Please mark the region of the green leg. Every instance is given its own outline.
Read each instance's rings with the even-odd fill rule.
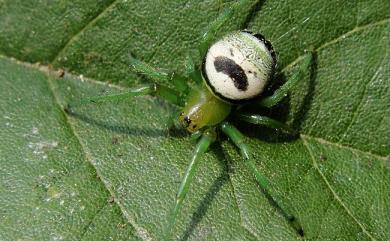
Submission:
[[[210,129],[205,131],[197,145],[194,153],[192,157],[183,179],[181,183],[177,194],[174,208],[172,209],[168,218],[168,224],[164,233],[164,240],[171,240],[172,230],[175,224],[178,213],[179,213],[186,195],[188,192],[190,185],[197,170],[199,164],[199,160],[202,155],[207,151],[210,145],[216,138],[216,134],[214,130]]]
[[[266,195],[269,200],[280,210],[285,218],[289,221],[292,226],[298,233],[302,234],[302,228],[293,215],[286,213],[286,209],[285,209],[279,204],[275,198],[271,197],[268,191],[270,187],[270,184],[266,177],[261,174],[257,169],[255,163],[250,156],[251,156],[251,152],[249,148],[245,143],[243,134],[236,128],[228,122],[223,122],[221,125],[221,129],[233,142],[239,149],[244,160],[245,165],[248,169],[254,176],[257,182]]]
[[[192,141],[196,142],[202,135],[203,134],[201,130],[199,130],[191,134],[191,138],[190,136],[191,141]]]
[[[132,57],[130,57],[131,66],[135,72],[140,74],[144,75],[154,81],[158,83],[165,83],[170,80],[168,73],[160,71],[157,71],[156,69],[144,62],[139,60]]]
[[[236,11],[246,7],[248,4],[252,6],[256,4],[259,0],[241,0],[234,3],[222,13],[210,24],[204,33],[199,47],[200,56],[202,59],[205,55],[212,42],[214,42],[216,36],[221,27],[229,20],[232,19],[233,16],[235,12]]]
[[[261,106],[269,108],[276,105],[277,104],[286,96],[287,96],[289,90],[295,86],[298,82],[299,80],[303,78],[304,73],[308,70],[311,65],[313,61],[313,52],[309,51],[305,56],[302,64],[299,69],[293,76],[289,78],[285,84],[275,91],[273,95],[268,97],[263,98],[259,103]]]
[[[289,127],[289,126],[282,122],[278,121],[266,116],[263,116],[255,114],[242,113],[238,112],[238,113],[234,115],[234,117],[240,120],[250,123],[258,125],[262,125],[279,130],[284,130],[292,134],[296,132]]]
[[[234,126],[227,122],[223,122],[221,125],[221,129],[233,142],[239,149],[244,160],[244,163],[254,176],[256,180],[259,184],[262,189],[264,190],[268,190],[269,186],[269,182],[268,181],[257,169],[254,162],[253,161],[250,157],[250,152],[249,148],[244,141],[244,137],[242,133],[236,128]]]
[[[99,96],[92,97],[84,99],[68,104],[68,109],[74,106],[93,103],[97,103],[109,101],[118,101],[126,99],[133,97],[145,95],[159,96],[172,103],[176,105],[182,105],[180,97],[179,99],[179,94],[175,91],[167,87],[161,85],[155,84],[145,84],[147,85],[142,85],[128,90],[128,91],[115,94]]]
[[[195,64],[193,61],[192,57],[189,55],[187,55],[187,61],[185,66],[186,72],[186,76],[187,74],[188,78],[192,80],[196,83],[200,83],[203,81],[200,70],[196,68]]]
[[[133,69],[135,72],[143,75],[149,78],[155,82],[163,85],[167,83],[172,83],[176,90],[182,92],[187,92],[188,89],[187,80],[185,77],[172,73],[169,74],[165,72],[156,70],[156,69],[146,63],[139,60],[131,57],[130,59],[131,65]]]

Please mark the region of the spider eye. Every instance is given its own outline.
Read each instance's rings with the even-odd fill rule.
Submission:
[[[272,78],[276,64],[276,55],[270,42],[266,40],[261,34],[253,34],[247,31],[240,31],[231,33],[222,38],[211,46],[208,51],[203,62],[202,71],[203,78],[207,86],[216,96],[225,101],[231,103],[241,103],[244,101],[253,99],[259,96],[263,91],[270,78]]]

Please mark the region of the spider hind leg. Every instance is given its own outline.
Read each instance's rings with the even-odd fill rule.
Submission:
[[[226,134],[239,149],[243,158],[244,163],[247,168],[252,174],[262,190],[262,191],[269,201],[286,219],[289,223],[296,231],[300,236],[303,236],[303,229],[297,219],[293,215],[288,213],[281,205],[277,200],[281,200],[278,198],[272,197],[269,191],[270,187],[270,183],[265,176],[260,173],[256,167],[256,165],[251,156],[251,151],[249,147],[245,142],[244,135],[235,127],[231,124],[225,121],[220,126],[222,132]]]
[[[310,49],[304,56],[302,65],[300,66],[298,71],[291,76],[280,88],[275,91],[273,95],[265,97],[266,98],[261,99],[259,103],[258,103],[260,106],[270,108],[276,105],[288,94],[289,90],[293,88],[297,84],[299,80],[303,78],[304,74],[310,67],[313,63],[314,59],[314,51]]]
[[[287,125],[284,123],[266,116],[264,116],[256,114],[251,114],[243,112],[239,112],[233,116],[239,120],[244,121],[246,121],[245,122],[257,125],[261,125],[272,128],[278,130],[282,130],[290,134],[295,135],[296,135],[296,131],[295,131]]]

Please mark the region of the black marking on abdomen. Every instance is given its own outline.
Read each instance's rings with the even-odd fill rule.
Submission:
[[[226,57],[222,56],[219,56],[215,58],[214,65],[216,69],[217,72],[221,72],[229,76],[233,81],[236,88],[241,91],[246,91],[248,87],[248,82],[247,77],[244,70],[234,61]]]

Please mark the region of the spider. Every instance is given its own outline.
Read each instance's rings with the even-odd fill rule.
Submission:
[[[191,61],[186,67],[186,75],[162,72],[141,61],[131,57],[131,64],[134,71],[151,79],[154,83],[141,85],[124,92],[116,94],[92,97],[81,100],[76,104],[96,103],[100,102],[121,100],[133,97],[146,95],[157,96],[179,107],[182,111],[174,116],[191,134],[191,138],[197,142],[195,149],[183,178],[176,196],[176,202],[168,217],[163,240],[169,240],[176,220],[197,170],[201,156],[206,152],[211,144],[217,140],[217,133],[222,132],[235,144],[240,151],[244,163],[262,189],[267,190],[269,186],[269,182],[257,169],[254,161],[251,157],[251,151],[245,141],[244,135],[228,120],[235,118],[245,122],[267,126],[272,128],[290,130],[286,124],[268,117],[243,111],[242,106],[247,105],[253,105],[268,108],[275,106],[286,96],[288,92],[302,77],[303,72],[308,69],[313,60],[313,51],[307,51],[302,64],[298,71],[270,96],[262,96],[265,88],[272,79],[276,68],[276,54],[271,43],[260,34],[255,34],[246,30],[241,30],[230,32],[217,41],[216,38],[219,30],[235,13],[248,5],[252,6],[259,1],[243,0],[233,4],[222,13],[207,28],[203,35],[198,49],[200,58],[199,63],[195,64]],[[171,81],[173,88],[159,83],[166,83]],[[293,219],[292,215],[287,215],[288,219]]]

